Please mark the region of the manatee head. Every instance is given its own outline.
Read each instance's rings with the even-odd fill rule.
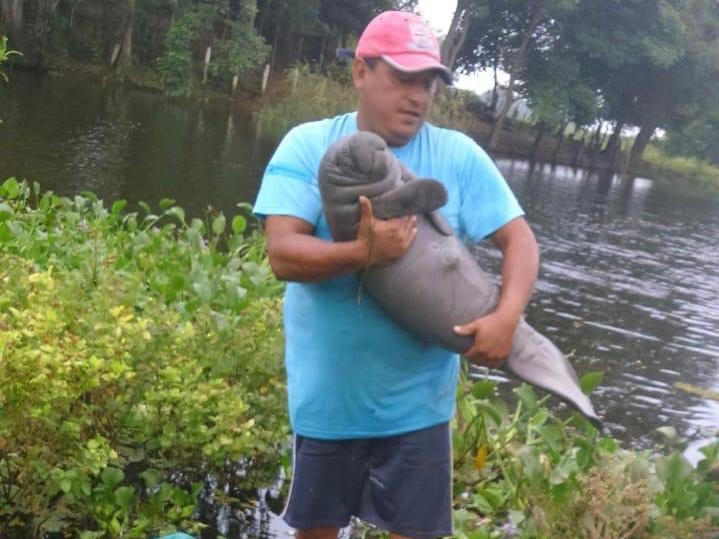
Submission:
[[[399,163],[388,148],[384,140],[376,134],[365,131],[360,131],[342,140],[335,159],[338,167],[345,175],[345,179],[351,178],[355,184],[366,184],[378,182],[386,182],[386,189],[400,180],[402,172]]]

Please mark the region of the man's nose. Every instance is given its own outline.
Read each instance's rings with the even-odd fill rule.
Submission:
[[[422,81],[417,81],[409,86],[408,91],[408,95],[410,99],[414,102],[419,104],[423,103],[432,96],[432,88]]]

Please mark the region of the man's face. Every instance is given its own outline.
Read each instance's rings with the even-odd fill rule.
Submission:
[[[428,114],[436,88],[437,72],[432,70],[415,73],[405,73],[394,68],[380,59],[372,70],[362,59],[356,59],[353,65],[353,79],[359,95],[358,124],[359,129],[374,132],[383,138],[391,146],[403,146],[417,133]]]

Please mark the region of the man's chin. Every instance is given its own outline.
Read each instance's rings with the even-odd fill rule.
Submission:
[[[420,125],[416,129],[408,130],[404,130],[400,132],[396,131],[388,134],[386,141],[389,146],[396,147],[400,147],[406,145],[415,135],[419,130]]]

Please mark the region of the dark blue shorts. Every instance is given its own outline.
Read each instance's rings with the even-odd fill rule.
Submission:
[[[290,525],[298,529],[322,527],[346,527],[353,516],[388,531],[422,539],[452,535],[452,461],[449,423],[442,424],[393,437],[331,441],[295,436],[293,474],[289,498],[282,518]]]

